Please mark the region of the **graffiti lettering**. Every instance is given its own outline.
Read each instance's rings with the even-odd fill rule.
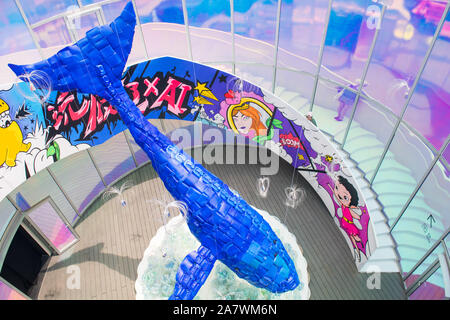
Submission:
[[[84,96],[80,102],[76,93],[72,92],[66,92],[62,93],[58,93],[54,104],[47,104],[47,119],[57,132],[61,132],[68,131],[83,122],[84,128],[79,138],[83,140],[89,139],[95,133],[103,128],[103,125],[109,121],[117,121],[119,116],[117,111],[105,99],[92,95]],[[153,79],[147,78],[139,78],[131,82],[127,82],[125,78],[122,83],[130,97],[140,110],[145,115],[152,110],[167,105],[167,111],[181,118],[187,113],[189,94],[193,87],[191,83],[187,84],[170,76],[163,78],[161,74],[156,74]]]
[[[85,123],[85,128],[81,136],[82,140],[88,138],[92,133],[96,132],[97,127],[107,121],[110,115],[116,115],[117,111],[104,99],[91,95],[83,97],[81,104],[78,101],[76,93],[64,92],[66,93],[59,93],[56,99],[56,104],[47,104],[47,110],[52,121],[54,129],[59,132],[67,130],[81,122]]]
[[[188,85],[183,84],[177,80],[170,77],[169,76],[168,85],[166,88],[150,108],[151,109],[156,108],[161,106],[164,101],[168,101],[168,110],[176,115],[186,112],[186,109],[181,107],[181,106],[186,96],[186,93],[192,89],[192,87]],[[181,89],[181,93],[180,93],[178,98],[176,101],[176,91],[177,87]]]
[[[158,96],[159,92],[156,86],[158,83],[160,79],[157,76],[151,83],[148,79],[144,79],[144,83],[147,87],[146,92],[145,90],[144,95],[145,97],[149,96],[150,93],[152,93],[157,96]]]
[[[285,146],[293,148],[301,148],[303,151],[303,147],[300,143],[300,142],[299,138],[295,137],[290,133],[288,134],[280,134],[280,141],[283,147],[284,146]]]
[[[125,87],[134,103],[135,103],[144,115],[151,111],[167,105],[167,111],[175,115],[180,118],[182,118],[187,114],[188,106],[189,94],[193,87],[193,83],[184,79],[176,79],[172,74],[167,74],[165,78],[162,73],[156,73],[151,80],[149,77],[139,78],[127,83],[127,78],[123,80]]]

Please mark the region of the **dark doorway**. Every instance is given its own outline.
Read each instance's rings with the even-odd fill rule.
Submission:
[[[36,298],[35,296],[39,290],[40,283],[40,279],[39,275],[42,268],[48,261],[50,257],[35,241],[21,225],[15,235],[12,241],[5,259],[0,275],[2,277],[18,289],[29,296],[31,298]]]

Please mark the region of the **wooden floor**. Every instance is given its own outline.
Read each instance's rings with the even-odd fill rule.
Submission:
[[[165,200],[171,198],[153,169],[151,165],[145,165],[117,183],[119,185],[128,180],[133,182],[133,187],[124,192],[128,206],[122,207],[118,198],[113,198],[106,202],[100,198],[92,204],[75,228],[81,240],[61,256],[52,257],[39,293],[39,299],[135,299],[134,283],[137,277],[137,268],[145,250],[156,231],[161,225],[157,207],[146,202],[151,199]],[[322,202],[315,192],[300,175],[293,176],[293,170],[289,164],[282,162],[278,175],[270,177],[270,190],[267,198],[259,197],[256,190],[257,180],[260,175],[260,165],[205,165],[205,167],[238,192],[252,205],[279,217],[295,235],[307,261],[310,280],[311,299],[406,299],[400,275],[396,273],[385,273],[381,275],[381,289],[367,289],[367,280],[372,274],[358,273],[342,234],[338,230]],[[306,190],[307,195],[302,205],[296,209],[288,209],[284,204],[284,188],[291,185],[291,181]],[[78,272],[80,281],[79,289],[73,288]]]

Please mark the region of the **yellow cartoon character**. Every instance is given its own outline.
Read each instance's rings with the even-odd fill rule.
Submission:
[[[11,120],[9,112],[9,107],[7,103],[0,98],[0,165],[1,167],[5,162],[7,166],[12,167],[16,165],[16,157],[19,152],[27,152],[31,146],[31,143],[23,144],[23,136],[20,128],[17,122]]]

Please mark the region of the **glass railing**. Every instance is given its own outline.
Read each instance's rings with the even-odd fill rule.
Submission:
[[[449,242],[448,229],[444,236],[437,241],[419,261],[407,261],[410,265],[409,272],[403,272],[403,278],[405,283],[406,293],[409,300],[440,300],[449,298],[450,285],[449,280],[449,254],[447,245]]]
[[[392,5],[386,7],[383,16],[380,4],[361,6],[358,1],[318,0],[305,2],[293,0],[273,1],[213,1],[209,8],[201,1],[164,0],[155,1],[133,0],[139,18],[138,51],[131,64],[156,56],[171,55],[218,67],[222,65],[245,79],[247,74],[262,80],[258,84],[284,99],[302,114],[312,110],[321,130],[328,134],[348,152],[364,172],[381,202],[399,248],[400,257],[408,264],[409,254],[419,258],[428,245],[402,250],[402,228],[413,224],[417,230],[411,233],[426,243],[433,242],[448,228],[448,215],[445,206],[448,202],[450,149],[444,145],[448,140],[449,100],[440,98],[449,95],[444,86],[449,80],[445,76],[450,62],[447,54],[450,41],[448,5],[441,1],[405,1],[404,6]],[[67,0],[51,14],[47,14],[48,8],[38,8],[44,13],[37,17],[34,2],[26,0],[9,0],[16,19],[8,28],[17,28],[23,42],[14,41],[1,48],[0,55],[34,48],[39,51],[51,40],[63,45],[76,39],[66,18],[80,10]],[[106,23],[128,1],[122,0],[82,0],[81,11],[99,7],[98,21],[79,18],[79,30],[91,25]],[[433,219],[441,219],[433,224],[434,232],[430,237],[424,233],[424,225]],[[172,40],[157,46],[153,40],[159,35]],[[363,78],[364,87],[358,87],[357,78]],[[439,15],[431,17],[432,8]],[[363,70],[368,62],[367,75]],[[380,36],[374,37],[378,27]],[[60,31],[51,33],[51,27]],[[338,22],[345,20],[344,26]]]

